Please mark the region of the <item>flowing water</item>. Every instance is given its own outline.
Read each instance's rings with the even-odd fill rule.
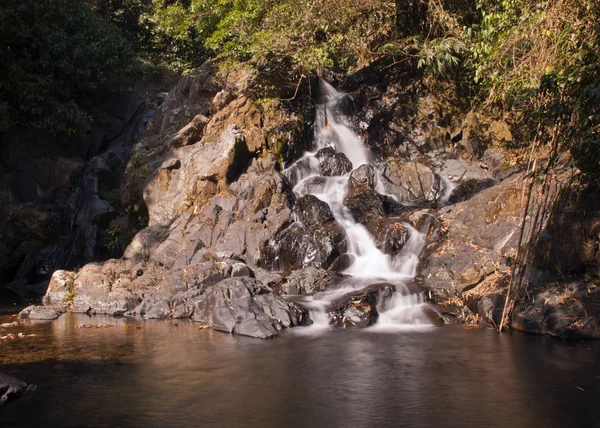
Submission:
[[[314,323],[311,327],[297,330],[299,334],[325,330],[330,322],[326,313],[329,303],[349,292],[363,288],[369,285],[383,280],[393,283],[397,290],[390,301],[384,302],[378,308],[379,313],[378,328],[396,328],[404,329],[411,326],[418,328],[427,327],[427,318],[421,310],[425,304],[420,294],[411,294],[406,286],[415,276],[420,254],[426,242],[425,235],[407,224],[403,225],[408,229],[410,238],[400,254],[394,257],[384,253],[376,247],[374,240],[365,227],[357,223],[344,203],[350,173],[343,176],[326,177],[321,175],[320,166],[315,154],[321,149],[331,146],[337,152],[343,153],[351,162],[354,169],[369,163],[372,157],[360,138],[351,129],[351,118],[347,117],[339,110],[344,94],[337,91],[328,83],[320,80],[321,101],[317,108],[317,117],[313,152],[305,153],[303,157],[287,168],[283,173],[295,184],[294,191],[299,195],[311,194],[328,203],[337,222],[345,229],[349,246],[349,253],[353,259],[352,265],[342,273],[352,276],[337,289],[306,298],[302,303],[309,308]],[[386,194],[378,174],[375,178],[375,189],[381,194]],[[452,190],[451,183],[447,181],[442,199],[446,203]]]
[[[491,329],[468,330],[458,325],[422,332],[402,331],[391,334],[368,330],[337,330],[319,336],[296,336],[291,331],[274,340],[264,341],[199,329],[196,323],[88,316],[70,313],[53,322],[14,330],[38,336],[0,342],[0,370],[38,386],[30,398],[9,403],[0,412],[1,428],[36,427],[213,427],[218,428],[411,427],[512,428],[597,427],[600,421],[597,405],[600,399],[600,342],[567,343],[553,338],[515,333],[498,335]],[[105,328],[80,328],[97,324]]]

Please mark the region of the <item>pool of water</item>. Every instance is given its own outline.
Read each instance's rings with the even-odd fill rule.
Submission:
[[[155,321],[67,314],[55,322],[16,327],[11,330],[34,336],[0,341],[0,370],[38,386],[30,398],[12,402],[0,411],[0,427],[119,427],[386,427],[586,427],[600,426],[600,412],[596,411],[600,396],[600,342],[567,343],[552,338],[512,333],[499,336],[493,330],[453,326],[415,331],[322,331],[313,335],[293,335],[293,330],[276,339],[266,341],[233,336],[202,328],[191,322]]]

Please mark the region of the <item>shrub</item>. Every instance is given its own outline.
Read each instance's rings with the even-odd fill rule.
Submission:
[[[120,81],[130,71],[132,55],[130,46],[117,30],[96,14],[83,2],[76,0],[19,1],[10,0],[0,4],[0,31],[3,41],[0,50],[0,98],[7,116],[0,127],[5,131],[17,127],[33,127],[55,134],[74,134],[77,124],[88,120],[86,113],[78,106],[77,101],[85,92]]]

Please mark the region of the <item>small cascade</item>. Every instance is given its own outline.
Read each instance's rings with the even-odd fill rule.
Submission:
[[[393,295],[377,305],[379,316],[377,328],[416,326],[427,326],[427,317],[422,309],[426,306],[420,293],[411,293],[407,285],[415,276],[420,254],[426,242],[426,236],[407,224],[403,225],[408,229],[410,237],[401,252],[393,257],[378,249],[373,238],[365,227],[355,221],[349,210],[344,204],[344,199],[347,193],[350,173],[339,176],[323,176],[316,156],[319,150],[330,146],[337,152],[342,153],[351,161],[353,170],[369,162],[370,154],[360,138],[351,130],[349,120],[340,110],[339,105],[345,95],[336,91],[329,83],[320,80],[321,102],[317,107],[317,118],[314,145],[314,152],[306,152],[304,156],[284,170],[284,174],[294,185],[294,192],[301,196],[311,194],[328,204],[336,220],[345,230],[349,246],[348,251],[354,261],[343,273],[350,276],[338,288],[305,298],[301,303],[309,309],[314,324],[310,327],[296,330],[299,334],[308,333],[329,328],[329,318],[327,313],[331,304],[349,293],[364,289],[372,284],[384,282],[393,284],[396,290]],[[379,176],[375,176],[375,188],[381,195],[386,193]]]

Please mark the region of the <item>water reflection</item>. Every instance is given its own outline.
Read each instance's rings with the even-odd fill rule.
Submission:
[[[26,327],[40,336],[0,344],[1,370],[39,385],[37,392],[30,400],[12,403],[0,413],[0,426],[116,426],[321,427],[376,427],[395,426],[426,427],[449,426],[474,427],[500,426],[521,427],[596,426],[600,419],[593,410],[600,395],[599,343],[566,344],[549,338],[520,335],[497,335],[491,330],[467,330],[450,327],[422,332],[333,331],[313,338],[288,334],[276,340],[261,341],[199,329],[195,323],[105,318],[70,314],[53,323]],[[85,324],[111,324],[110,328],[79,328]]]

